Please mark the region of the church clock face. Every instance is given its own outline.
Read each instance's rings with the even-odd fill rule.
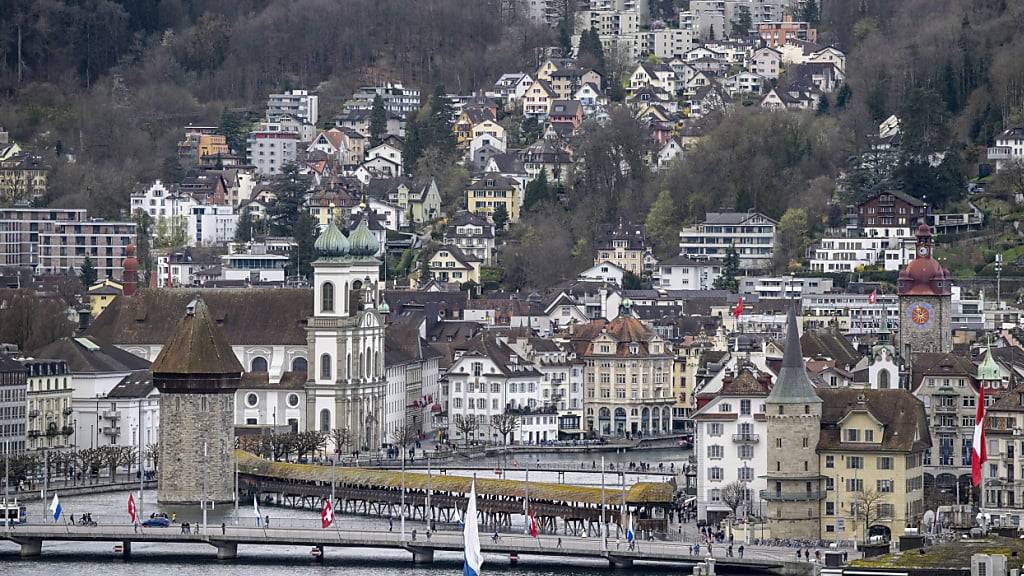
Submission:
[[[934,318],[934,311],[930,304],[922,302],[913,302],[906,308],[906,319],[910,326],[915,328],[922,329],[926,328],[931,325]]]

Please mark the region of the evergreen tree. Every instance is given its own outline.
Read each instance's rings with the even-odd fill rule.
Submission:
[[[225,138],[229,148],[232,152],[245,158],[247,153],[247,139],[251,127],[242,114],[231,111],[226,108],[221,113],[219,131]]]
[[[504,203],[502,203],[497,206],[492,215],[492,220],[497,231],[503,231],[509,220],[509,215]]]
[[[842,110],[852,96],[852,91],[849,86],[849,84],[844,82],[836,94],[835,108],[838,110]]]
[[[272,227],[272,233],[279,236],[293,236],[296,223],[302,208],[308,187],[306,180],[299,175],[297,167],[291,163],[284,166],[281,173],[272,180],[271,187],[276,196],[276,200],[268,209],[268,214]]]
[[[254,224],[252,215],[248,209],[242,210],[242,212],[237,222],[234,237],[235,241],[240,242],[246,242],[250,241],[254,234]]]
[[[528,210],[540,203],[550,198],[550,192],[548,183],[546,170],[541,170],[539,176],[527,184],[524,197],[524,210]]]
[[[727,250],[724,260],[721,274],[715,281],[713,285],[714,289],[727,290],[735,293],[738,289],[739,263],[739,257],[734,244],[731,244]]]
[[[161,168],[161,178],[164,183],[180,183],[185,175],[185,171],[182,166],[179,158],[176,153],[166,157],[162,163]]]
[[[628,270],[624,272],[622,283],[622,288],[625,290],[640,290],[645,288],[645,284],[641,277],[634,273]]]
[[[737,37],[744,38],[750,35],[753,24],[751,12],[749,7],[745,5],[740,5],[732,21],[732,36]]]
[[[97,282],[97,278],[98,274],[91,256],[86,255],[80,267],[79,277],[83,286],[87,288],[93,285]]]
[[[422,155],[424,146],[421,127],[417,119],[417,113],[410,113],[407,117],[405,142],[402,157],[404,174],[414,174],[416,163]]]
[[[818,102],[817,109],[817,113],[820,115],[829,115],[830,105],[829,99],[827,94],[822,94]]]
[[[606,93],[609,99],[614,102],[623,102],[626,95],[625,89],[617,76],[613,76],[607,80]]]
[[[812,24],[816,24],[819,20],[819,14],[818,5],[816,0],[806,0],[800,16],[802,21]]]
[[[573,30],[573,15],[571,14],[561,19],[558,25],[558,29],[559,45],[564,55],[571,54],[572,43],[571,39]]]
[[[676,214],[676,206],[669,190],[662,190],[649,210],[644,224],[649,238],[653,241],[656,252],[659,256],[668,257],[678,250],[679,233],[678,220]]]
[[[384,103],[380,94],[376,94],[373,101],[370,117],[369,132],[370,146],[377,146],[382,142],[387,133],[387,113],[384,107]]]
[[[133,215],[133,220],[136,225],[136,239],[137,256],[142,274],[139,280],[141,285],[148,285],[149,277],[153,269],[153,259],[151,253],[152,218],[146,210],[138,209]]]
[[[304,211],[298,217],[295,224],[293,237],[296,243],[297,274],[308,281],[312,276],[312,268],[311,263],[316,257],[314,248],[316,228],[316,224],[312,216]]]
[[[429,139],[425,141],[431,146],[435,146],[447,154],[454,154],[456,150],[456,139],[453,127],[453,108],[447,96],[443,85],[437,85],[431,100]]]
[[[709,35],[708,40],[713,43],[716,39],[715,31],[714,29],[714,25],[709,26]]]

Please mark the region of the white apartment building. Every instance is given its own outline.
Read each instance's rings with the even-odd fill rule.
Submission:
[[[169,186],[158,179],[152,184],[147,187],[139,187],[131,194],[131,213],[134,214],[139,211],[145,211],[155,222],[162,218],[184,217],[190,214],[192,208],[196,203],[191,196],[179,192],[174,185]]]
[[[694,447],[697,463],[697,507],[698,519],[715,525],[733,512],[722,499],[722,490],[732,482],[743,482],[747,487],[745,501],[736,512],[738,517],[761,513],[760,493],[767,488],[765,477],[767,472],[767,420],[765,416],[765,401],[771,389],[771,377],[750,367],[743,367],[736,376],[726,375],[719,391],[709,402],[693,414],[695,424]]]
[[[278,94],[271,94],[268,99],[267,110],[267,121],[274,122],[285,116],[290,115],[303,121],[308,124],[315,126],[318,121],[318,96],[312,95],[307,90],[293,90]]]
[[[346,102],[345,108],[351,110],[371,110],[375,96],[381,96],[385,110],[405,118],[410,113],[416,112],[420,109],[421,97],[420,90],[405,87],[400,83],[387,83],[379,86],[361,86],[355,93],[350,101]]]
[[[804,329],[826,328],[834,325],[842,332],[849,335],[878,333],[883,327],[883,313],[888,319],[888,326],[891,330],[898,326],[900,321],[898,299],[895,294],[876,294],[876,304],[869,303],[869,294],[837,293],[804,295],[801,299],[803,325]]]
[[[19,358],[18,360],[27,370],[27,387],[28,419],[26,449],[31,450],[42,450],[68,448],[73,447],[73,417],[71,375],[66,361],[36,358]]]
[[[685,228],[680,231],[680,254],[696,259],[724,259],[730,246],[734,246],[739,258],[741,269],[753,270],[767,268],[772,262],[777,222],[761,213],[753,212],[738,212],[722,213],[708,212],[704,222],[694,227]]]
[[[195,273],[197,269],[193,262],[190,254],[186,252],[177,252],[169,254],[159,254],[155,255],[157,266],[157,284],[166,287],[168,282],[173,286],[193,286],[196,282]]]
[[[642,53],[653,55],[664,61],[681,57],[687,52],[696,47],[696,40],[692,30],[681,28],[661,28],[644,33],[644,44],[642,48]]]
[[[1014,127],[1004,131],[996,137],[996,146],[988,148],[988,160],[995,162],[995,167],[997,171],[1004,169],[1005,167],[1014,162],[1024,161],[1024,127]]]
[[[678,255],[658,264],[654,280],[654,287],[666,290],[710,290],[721,273],[722,262],[716,259],[698,260],[682,255]]]
[[[266,122],[257,129],[250,133],[247,143],[249,161],[256,167],[257,175],[270,176],[280,173],[286,164],[295,163],[299,133],[285,130],[280,123]]]
[[[822,239],[814,250],[810,259],[810,268],[815,271],[822,272],[852,272],[862,267],[874,266],[884,254],[889,244],[888,240],[881,238],[847,238],[843,237],[833,238],[826,237]]]
[[[799,298],[805,295],[829,293],[833,288],[833,280],[829,278],[815,278],[784,276],[758,276],[739,278],[739,293],[755,295],[760,299],[777,299],[781,298],[788,299]]]
[[[96,269],[98,278],[110,278],[121,280],[127,245],[136,243],[136,223],[126,222],[95,220],[88,220],[80,222],[57,222],[47,231],[39,234],[38,253],[38,272],[47,273],[57,273],[67,271],[79,271],[87,256],[91,259]]]
[[[764,47],[755,51],[749,59],[748,66],[749,71],[766,79],[778,79],[781,73],[782,61],[782,54],[778,50],[768,47]]]
[[[576,45],[578,45],[579,33],[593,29],[597,31],[600,36],[619,36],[639,32],[639,15],[636,11],[610,10],[578,10],[575,15]]]
[[[558,436],[558,418],[554,410],[544,408],[540,395],[543,376],[532,363],[492,336],[485,335],[469,342],[467,350],[457,357],[445,376],[448,382],[442,382],[442,404],[448,416],[448,437],[457,443],[470,442],[499,443],[503,441],[502,434],[493,425],[493,416],[501,414],[515,414],[519,419],[520,428],[510,434],[507,441],[514,442],[530,441],[531,435],[524,435],[525,418],[531,417],[530,426],[533,442],[555,440]],[[474,420],[475,426],[460,430],[458,421]]]
[[[746,6],[750,10],[752,24],[754,28],[761,22],[781,21],[787,8],[791,5],[791,0],[692,0],[689,5],[690,18],[699,38],[706,40],[712,39],[719,40],[726,36],[733,37],[742,35],[742,31],[733,31],[732,26],[742,6]]]
[[[243,280],[253,283],[284,282],[285,278],[285,270],[290,258],[280,254],[260,253],[236,253],[221,256],[221,278],[227,280]]]
[[[203,246],[222,244],[233,241],[238,220],[238,216],[231,206],[215,205],[195,205],[190,210],[188,218],[188,233],[190,245]]]

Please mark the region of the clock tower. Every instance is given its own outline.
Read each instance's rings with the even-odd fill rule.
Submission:
[[[899,353],[908,359],[915,352],[948,353],[952,350],[951,306],[952,281],[950,273],[934,258],[931,228],[923,223],[917,228],[916,257],[901,270],[898,280],[898,291],[900,312],[899,335]]]

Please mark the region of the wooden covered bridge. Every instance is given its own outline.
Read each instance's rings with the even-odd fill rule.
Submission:
[[[513,516],[524,514],[526,500],[538,524],[544,532],[596,536],[601,534],[602,506],[612,534],[616,525],[624,527],[631,512],[635,530],[668,531],[668,509],[673,505],[674,482],[639,482],[624,491],[617,488],[598,488],[512,480],[478,479],[476,483],[480,524],[495,529],[512,527]],[[270,461],[238,450],[239,488],[241,492],[257,495],[261,500],[278,505],[319,510],[334,488],[336,511],[343,513],[397,517],[401,515],[403,473],[399,471],[300,464]],[[455,523],[459,521],[466,505],[472,478],[405,471],[405,517],[415,520]]]

